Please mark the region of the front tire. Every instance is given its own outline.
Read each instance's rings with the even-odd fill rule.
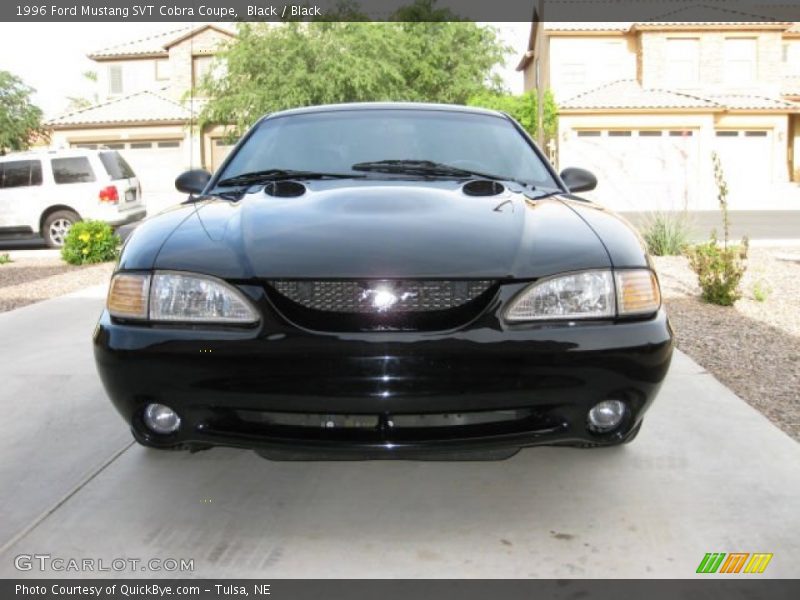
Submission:
[[[41,234],[49,248],[62,248],[68,232],[72,225],[80,221],[80,216],[73,211],[67,210],[60,210],[52,213],[46,218],[43,225]]]

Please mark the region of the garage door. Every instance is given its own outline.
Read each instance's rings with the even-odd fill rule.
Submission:
[[[764,186],[772,182],[773,166],[773,159],[772,130],[716,130],[715,135],[715,144],[729,189],[731,197],[742,196],[764,188]]]
[[[140,180],[145,198],[151,195],[175,195],[174,180],[185,168],[185,162],[183,144],[182,140],[141,140],[128,142],[105,142],[72,144],[76,147],[95,148],[100,146],[118,150],[135,171]]]
[[[216,171],[228,155],[235,145],[231,144],[221,138],[215,138],[212,140],[211,151],[211,168],[212,172]]]
[[[698,132],[691,129],[628,129],[590,130],[576,130],[561,146],[560,167],[575,166],[585,168],[596,174],[599,183],[593,198],[614,209],[631,211],[680,210],[691,203],[698,188]]]

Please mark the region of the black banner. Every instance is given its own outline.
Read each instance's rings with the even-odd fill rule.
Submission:
[[[3,599],[70,600],[96,599],[101,600],[150,599],[209,600],[240,598],[271,600],[320,600],[324,599],[369,600],[451,599],[458,600],[550,600],[619,600],[629,598],[653,600],[796,600],[800,595],[800,580],[762,580],[749,575],[729,579],[665,580],[284,580],[165,580],[157,581],[135,580],[3,580],[0,584],[0,595]]]
[[[445,20],[461,19],[484,22],[529,22],[533,19],[564,22],[697,22],[733,23],[773,21],[783,22],[800,20],[800,0],[707,0],[703,1],[679,0],[437,0],[431,10],[408,10],[398,14],[398,9],[414,4],[413,0],[141,0],[4,0],[0,5],[0,20],[31,22],[74,21],[168,21],[199,22],[268,21],[325,19],[330,20]]]

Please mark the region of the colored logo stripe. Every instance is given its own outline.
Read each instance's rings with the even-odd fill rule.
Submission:
[[[744,565],[750,553],[730,553],[719,571],[722,573],[739,573]]]
[[[773,553],[754,553],[744,570],[745,573],[763,573],[773,556]]]
[[[733,553],[727,554],[726,560],[726,553],[706,553],[696,571],[697,573],[710,574],[716,573],[735,574],[742,572],[750,574],[763,573],[773,556],[773,553]]]
[[[697,569],[696,573],[716,573],[725,556],[725,553],[706,553],[703,559]]]

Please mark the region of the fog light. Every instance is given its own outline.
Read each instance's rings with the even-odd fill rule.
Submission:
[[[606,400],[598,403],[591,408],[588,414],[589,429],[596,432],[602,433],[612,431],[620,425],[626,413],[627,409],[625,403],[619,400]]]
[[[174,432],[180,427],[181,419],[174,410],[167,406],[153,403],[146,406],[144,414],[144,422],[147,427],[154,432],[160,434],[169,434]]]

